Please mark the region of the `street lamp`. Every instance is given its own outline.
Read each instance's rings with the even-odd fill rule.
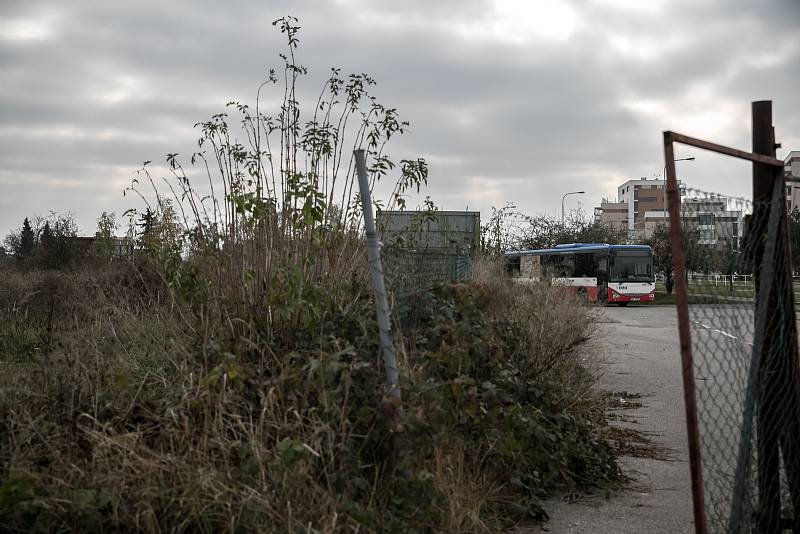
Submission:
[[[571,192],[567,193],[562,196],[562,200],[561,207],[562,207],[561,214],[561,221],[563,225],[565,219],[564,202],[566,197],[570,195],[577,194],[585,194],[585,191],[574,191],[576,192]]]
[[[664,224],[666,227],[667,205],[667,182],[666,171],[667,167],[665,163],[664,170],[664,174],[662,175],[664,184],[663,191],[662,195],[664,200],[663,202],[664,206],[662,212]],[[694,161],[696,157],[688,157],[686,158],[682,158],[674,159],[675,162],[682,161]]]

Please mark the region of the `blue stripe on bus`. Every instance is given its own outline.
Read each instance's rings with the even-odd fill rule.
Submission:
[[[504,257],[514,257],[530,255],[565,254],[569,253],[599,251],[624,250],[639,250],[652,251],[651,247],[644,245],[621,245],[576,243],[572,244],[557,245],[555,249],[537,249],[517,251],[511,251],[504,253]]]

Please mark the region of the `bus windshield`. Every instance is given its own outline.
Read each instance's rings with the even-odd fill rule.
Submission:
[[[612,282],[654,282],[652,263],[652,255],[647,251],[634,250],[626,251],[615,251],[611,252],[612,260],[609,279]]]

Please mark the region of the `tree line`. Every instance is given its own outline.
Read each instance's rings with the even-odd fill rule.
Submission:
[[[574,210],[564,219],[546,215],[527,215],[516,211],[514,206],[508,205],[499,209],[493,208],[491,218],[481,227],[481,247],[483,252],[499,254],[509,250],[544,249],[565,243],[597,243],[620,244],[630,243],[627,230],[622,226],[590,219],[583,210]],[[51,213],[46,217],[35,215],[24,219],[21,226],[7,235],[3,242],[5,249],[21,263],[39,268],[62,269],[71,265],[79,255],[110,259],[115,253],[115,234],[121,227],[114,212],[104,212],[97,218],[97,227],[91,247],[85,249],[78,245],[78,228],[72,213]],[[162,198],[155,206],[147,206],[143,212],[128,210],[125,236],[138,254],[161,259],[180,256],[191,241],[177,212],[170,201]],[[726,240],[724,246],[703,244],[697,227],[683,226],[682,231],[686,266],[688,272],[727,274],[748,274],[752,271],[745,244],[750,241],[748,217],[744,217],[741,243]],[[636,242],[649,245],[653,250],[655,272],[671,279],[674,269],[669,227],[659,224],[649,237]],[[800,265],[800,209],[795,208],[788,216],[794,266]]]
[[[48,216],[34,215],[24,218],[22,225],[5,236],[2,247],[6,253],[12,255],[20,266],[43,269],[65,269],[71,267],[79,257],[107,260],[126,254],[117,249],[121,237],[126,251],[135,251],[137,255],[157,257],[167,254],[181,255],[185,238],[183,228],[176,211],[169,200],[163,199],[158,206],[148,207],[141,213],[131,210],[125,213],[127,220],[125,225],[121,224],[114,212],[102,212],[97,219],[95,232],[91,239],[81,240],[74,214],[50,212]],[[116,235],[124,227],[124,236]]]

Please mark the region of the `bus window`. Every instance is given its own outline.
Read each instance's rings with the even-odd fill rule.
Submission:
[[[617,282],[654,282],[652,267],[652,256],[650,252],[630,251],[618,251],[613,254],[613,260],[610,280]]]
[[[521,256],[517,256],[515,257],[507,258],[505,262],[505,268],[506,274],[514,278],[520,277]]]
[[[573,276],[574,268],[574,255],[570,254],[558,254],[542,257],[542,268],[548,277],[557,278],[567,278]]]
[[[592,253],[580,253],[575,255],[575,268],[572,276],[582,278],[593,278],[597,277],[597,266],[595,262],[595,255]]]

